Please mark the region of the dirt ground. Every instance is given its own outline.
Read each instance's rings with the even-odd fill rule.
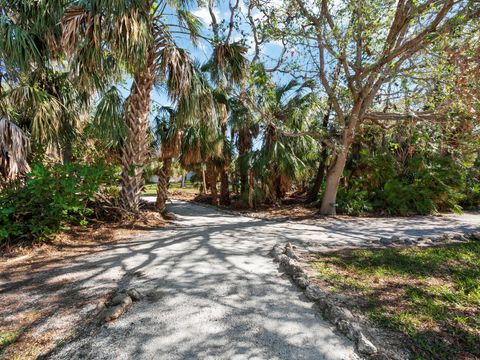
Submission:
[[[86,270],[81,268],[82,259],[87,256],[98,253],[123,241],[127,241],[150,230],[165,226],[165,222],[158,213],[150,210],[144,210],[140,219],[134,223],[116,224],[95,221],[86,227],[73,227],[69,230],[57,235],[55,239],[35,244],[28,244],[3,247],[0,251],[0,333],[0,359],[34,359],[52,349],[60,340],[68,337],[73,329],[95,312],[96,307],[110,296],[112,289],[100,289],[87,295],[82,293],[77,284],[83,275],[63,271],[67,264],[78,263],[78,272]]]
[[[212,241],[221,235],[220,244],[231,238],[235,239],[235,244],[251,251],[262,245],[265,251],[272,246],[274,241],[297,243],[303,248],[311,250],[362,246],[378,242],[381,236],[426,236],[477,229],[480,223],[477,215],[406,218],[359,218],[323,220],[316,213],[316,209],[308,209],[299,204],[286,204],[281,208],[258,209],[253,213],[244,212],[250,216],[274,216],[278,219],[301,220],[292,225],[291,221],[281,222],[271,222],[223,213],[214,209],[174,200],[167,205],[175,213],[186,213],[185,221],[190,227],[175,229],[168,226],[160,232],[151,231],[167,225],[154,210],[141,223],[117,225],[101,223],[85,228],[73,228],[50,242],[29,246],[4,249],[0,261],[0,344],[11,343],[4,351],[0,350],[0,358],[11,359],[33,359],[55,347],[59,340],[67,338],[96,312],[99,306],[117,290],[131,285],[147,265],[165,257],[169,259],[179,256],[177,246],[183,245],[187,254],[190,250],[192,237],[198,236],[200,253],[198,263],[203,266],[204,250],[209,253]],[[163,248],[171,243],[174,256],[165,255]],[[186,200],[189,195],[172,193],[172,198],[181,196]],[[218,256],[224,260],[224,252],[220,251]],[[152,280],[158,281],[157,272]],[[186,231],[179,235],[174,231]]]
[[[253,209],[246,209],[233,199],[231,206],[219,206],[220,209],[234,210],[245,216],[263,219],[299,221],[310,220],[314,220],[322,217],[318,212],[318,208],[306,206],[304,202],[304,198],[292,196],[286,198],[281,205],[273,205],[269,206],[265,205],[261,205]],[[176,189],[169,192],[171,199],[196,202],[204,204],[211,204],[211,197],[207,195],[202,195],[198,193],[194,193]]]

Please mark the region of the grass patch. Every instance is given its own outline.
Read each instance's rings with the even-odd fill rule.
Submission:
[[[143,189],[142,191],[142,195],[151,196],[155,196],[156,194],[156,192],[157,184],[145,184]]]
[[[197,193],[198,191],[198,185],[194,185],[191,181],[186,181],[185,183],[185,187],[181,188],[181,182],[177,182],[171,183],[169,185],[169,191],[179,191],[189,193]],[[157,184],[146,184],[142,192],[142,195],[151,196],[156,196]]]
[[[22,328],[18,330],[12,331],[0,332],[0,350],[2,350],[6,348],[10,345],[16,342],[17,338],[21,335],[22,331]]]
[[[438,247],[371,250],[357,250],[325,254],[316,254],[310,265],[316,270],[319,283],[331,291],[338,291],[347,296],[351,304],[385,326],[402,332],[411,338],[419,359],[450,359],[454,358],[473,359],[480,357],[480,242],[475,241]]]

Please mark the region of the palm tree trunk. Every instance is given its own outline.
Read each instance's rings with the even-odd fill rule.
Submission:
[[[224,155],[223,163],[220,174],[220,205],[226,205],[226,206],[230,205],[229,180],[227,171],[228,167],[229,157]],[[222,109],[224,110],[224,120],[221,126],[222,134],[226,140],[227,124],[227,115],[225,107],[223,105]]]
[[[203,163],[202,166],[202,170],[201,168],[202,174],[202,187],[201,192],[202,194],[206,194],[207,190],[206,179],[205,169],[205,165]]]
[[[212,204],[217,205],[218,205],[218,201],[217,182],[217,174],[215,170],[214,165],[210,162],[208,162],[207,165],[208,181],[208,185],[210,188],[212,199]]]
[[[148,115],[150,109],[151,93],[155,81],[154,50],[150,49],[146,66],[139,69],[135,72],[130,94],[126,102],[125,113],[125,121],[128,128],[128,133],[122,151],[122,164],[123,168],[121,176],[121,200],[123,208],[130,212],[137,213],[139,209],[140,194],[143,183],[143,172],[148,155],[149,150],[148,131],[149,126]]]
[[[284,196],[282,189],[282,185],[281,183],[282,179],[280,173],[279,175],[278,169],[276,166],[274,169],[274,175],[275,173],[274,180],[274,185],[273,192],[275,195],[275,202],[281,202]]]
[[[248,174],[248,187],[249,191],[248,196],[248,202],[249,208],[254,208],[255,204],[255,187],[253,170],[251,169],[249,169]]]
[[[231,204],[229,188],[228,174],[226,168],[226,166],[224,166],[220,175],[221,179],[219,180],[221,181],[220,188],[220,205],[224,205],[227,206]]]
[[[163,159],[163,163],[161,168],[159,168],[157,175],[158,175],[157,194],[156,207],[161,214],[166,214],[166,202],[168,199],[168,187],[171,170],[172,159],[170,158]]]
[[[241,194],[245,193],[245,192],[248,187],[248,176],[246,172],[241,171],[240,178],[240,192]]]
[[[247,154],[250,149],[251,140],[249,132],[247,128],[239,129],[238,136],[238,142],[239,158],[247,156]],[[248,169],[242,168],[239,169],[240,177],[240,193],[243,194],[247,191],[248,187]]]
[[[185,188],[186,176],[188,175],[184,172],[182,173],[181,184],[181,188]]]

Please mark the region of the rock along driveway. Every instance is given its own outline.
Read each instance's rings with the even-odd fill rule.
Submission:
[[[352,342],[333,332],[328,323],[319,318],[313,306],[278,269],[268,254],[274,243],[288,241],[300,243],[307,247],[324,248],[363,244],[367,240],[395,234],[412,236],[427,235],[441,231],[457,232],[477,228],[480,224],[480,215],[451,218],[375,219],[348,221],[326,221],[316,225],[286,222],[282,223],[231,215],[209,208],[183,202],[174,202],[169,208],[179,216],[175,226],[149,233],[144,237],[102,253],[104,260],[95,258],[92,266],[105,266],[116,275],[107,277],[109,282],[115,281],[119,288],[135,287],[148,296],[136,303],[118,320],[82,335],[56,350],[49,358],[56,359],[330,359],[355,359]],[[94,277],[82,285],[87,292],[89,283],[97,289],[106,279],[96,281]]]

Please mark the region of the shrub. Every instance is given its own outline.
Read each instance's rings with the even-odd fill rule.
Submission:
[[[93,204],[95,200],[95,195],[103,184],[113,184],[114,178],[113,171],[104,165],[100,164],[91,165],[77,164],[54,165],[48,166],[40,163],[32,164],[32,170],[27,176],[22,186],[6,188],[0,194],[0,243],[8,240],[21,239],[44,239],[50,237],[68,224],[86,224],[88,218],[93,212]]]
[[[473,210],[480,208],[480,155],[476,162],[469,170],[466,177],[466,185],[465,196],[461,202],[462,207]]]
[[[462,211],[459,203],[464,196],[463,193],[465,185],[465,168],[449,157],[422,157],[418,156],[412,158],[408,163],[403,176],[399,176],[386,182],[383,188],[382,199],[383,204],[389,214],[395,215],[428,214],[440,211],[451,210],[458,212]]]
[[[364,191],[346,190],[342,188],[343,189],[339,189],[337,205],[339,212],[344,214],[356,216],[365,213],[372,212],[373,207],[368,198],[368,192]]]
[[[354,164],[353,170],[345,170],[346,185],[340,186],[338,194],[338,211],[351,215],[356,215],[371,211],[386,213],[390,215],[398,215],[429,214],[441,211],[451,211],[460,212],[463,204],[471,207],[478,203],[479,192],[480,186],[472,169],[448,156],[433,155],[422,152],[406,158],[400,161],[394,157],[392,152],[385,152],[377,154],[371,154],[367,151],[362,151],[360,159]]]

